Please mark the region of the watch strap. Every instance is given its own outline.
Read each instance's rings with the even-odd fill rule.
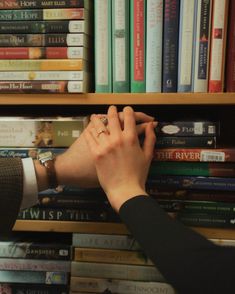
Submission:
[[[47,160],[42,164],[45,166],[47,172],[49,188],[54,188],[58,186],[58,183],[56,175],[55,164],[55,158]]]

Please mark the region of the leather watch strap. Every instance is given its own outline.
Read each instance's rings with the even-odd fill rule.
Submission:
[[[54,159],[48,160],[43,163],[43,164],[45,167],[47,172],[49,188],[54,188],[58,186],[58,182],[57,180],[55,167],[54,162],[55,164],[55,157]]]

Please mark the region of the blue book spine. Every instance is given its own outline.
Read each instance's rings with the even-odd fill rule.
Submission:
[[[177,92],[178,55],[179,28],[180,1],[181,0],[165,0],[164,7],[164,22],[163,45],[163,92]]]
[[[32,159],[36,159],[38,155],[39,154],[45,152],[50,151],[54,154],[57,155],[64,152],[68,148],[0,148],[0,158],[13,158],[17,157],[22,158],[26,158],[31,157]]]

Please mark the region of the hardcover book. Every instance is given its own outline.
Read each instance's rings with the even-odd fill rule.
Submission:
[[[32,284],[18,284],[14,283],[8,284],[10,283],[6,284],[0,284],[0,293],[9,294],[28,294],[32,293],[49,294],[69,294],[69,287],[67,286],[57,285],[56,287],[53,285]]]
[[[192,147],[201,148],[216,148],[216,137],[198,137],[200,136],[194,137],[172,137],[169,136],[165,137],[158,137],[158,138],[155,145],[156,148],[194,148]]]
[[[60,154],[66,151],[68,149],[66,148],[50,148],[52,147],[46,148],[1,148],[0,146],[0,158],[16,158],[14,157],[25,158],[30,157],[33,159],[37,159],[39,154],[42,153],[49,151],[56,155]]]
[[[58,1],[54,0],[43,0],[45,1],[39,0],[24,1],[20,0],[1,0],[0,5],[0,9],[21,9],[25,8],[29,9],[40,8],[57,8],[78,7],[84,7],[88,8],[88,7],[90,0],[62,0]]]
[[[88,117],[85,116],[81,117],[47,117],[42,118],[16,117],[0,117],[0,137],[1,147],[67,147],[71,145],[79,136],[86,126],[88,122]]]

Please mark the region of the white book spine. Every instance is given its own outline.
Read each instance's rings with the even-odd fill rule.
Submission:
[[[163,0],[147,0],[147,18],[146,29],[147,33],[146,48],[146,92],[161,92],[162,80],[162,45],[163,23]]]
[[[86,34],[80,33],[82,34],[76,34],[74,33],[70,34],[71,33],[67,34],[66,41],[68,46],[83,46],[87,47],[88,45],[88,39]]]
[[[87,83],[84,81],[69,81],[67,86],[68,92],[69,93],[82,93],[87,92],[88,88],[88,83]]]
[[[67,80],[74,81],[81,81],[85,78],[85,73],[82,71],[14,71],[6,72],[2,71],[1,73],[0,71],[0,80],[3,81],[27,81],[25,80],[31,81],[35,80],[42,81],[54,80],[55,81]]]
[[[85,33],[89,34],[91,29],[90,28],[90,21],[86,20],[71,20],[73,21],[69,21],[69,32],[72,33]]]
[[[178,92],[190,92],[192,89],[192,63],[193,41],[194,21],[196,4],[196,0],[181,0],[180,15],[181,15],[180,20],[179,44],[179,48],[178,71]]]

